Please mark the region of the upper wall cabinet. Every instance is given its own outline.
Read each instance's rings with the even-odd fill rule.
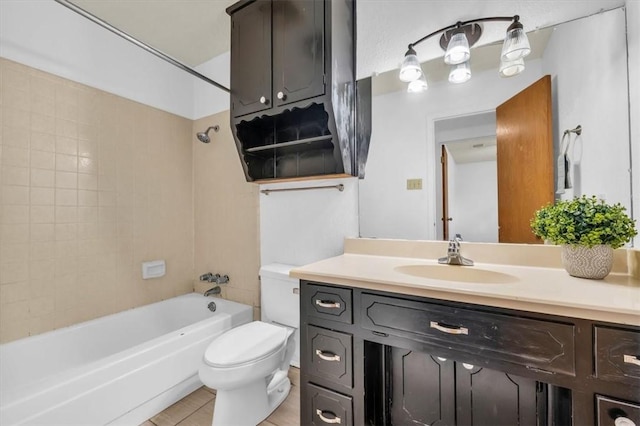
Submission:
[[[232,107],[234,117],[262,111],[324,94],[324,0],[303,1],[258,1],[244,7],[232,15],[232,37],[231,84],[233,88]]]
[[[355,5],[353,0],[243,0],[226,9],[231,17],[231,126],[247,180],[256,181],[326,175],[358,175],[363,159],[358,159],[358,144],[356,140],[356,126],[357,92],[355,78]]]

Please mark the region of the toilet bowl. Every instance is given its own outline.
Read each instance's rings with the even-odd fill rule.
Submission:
[[[199,372],[200,379],[208,388],[217,389],[212,426],[254,426],[264,420],[282,403],[289,393],[291,384],[287,374],[292,358],[297,351],[296,330],[299,325],[299,282],[288,277],[288,271],[292,266],[278,264],[261,267],[261,292],[278,295],[276,306],[263,306],[273,304],[262,297],[262,309],[270,312],[270,322],[256,321],[231,329],[214,340],[207,348]]]

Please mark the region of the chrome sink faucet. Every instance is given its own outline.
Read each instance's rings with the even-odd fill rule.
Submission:
[[[457,234],[455,238],[450,240],[447,251],[447,256],[438,259],[438,263],[443,264],[455,265],[468,266],[473,266],[474,262],[473,261],[462,256],[460,252],[460,243],[463,239]]]

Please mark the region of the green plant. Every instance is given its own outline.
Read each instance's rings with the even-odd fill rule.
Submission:
[[[630,241],[637,233],[635,222],[625,213],[626,209],[618,203],[614,205],[607,204],[594,196],[590,197],[583,196],[569,200],[561,200],[552,205],[551,203],[537,211],[531,221],[531,227],[534,234],[554,244],[560,244],[577,245],[591,247],[602,244],[609,245],[615,249]]]

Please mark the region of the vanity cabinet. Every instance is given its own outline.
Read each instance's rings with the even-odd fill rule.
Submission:
[[[640,367],[636,362],[640,354],[640,332],[638,328],[588,320],[439,300],[301,280],[301,424],[396,425],[562,425],[589,426],[593,425],[640,426]]]

